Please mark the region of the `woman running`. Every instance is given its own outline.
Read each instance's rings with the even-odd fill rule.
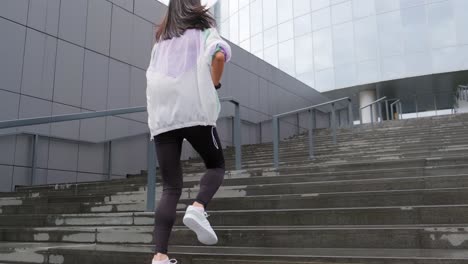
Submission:
[[[177,263],[177,261],[168,257],[168,242],[176,217],[176,208],[182,192],[183,180],[180,158],[183,140],[186,139],[200,155],[206,165],[207,171],[201,179],[199,192],[194,202],[186,210],[183,223],[195,233],[201,243],[208,245],[216,244],[218,239],[207,218],[206,207],[224,180],[225,164],[221,143],[215,126],[220,110],[220,104],[217,91],[221,86],[220,80],[223,72],[225,62],[229,61],[231,54],[230,46],[220,37],[215,27],[215,20],[208,12],[207,7],[201,5],[200,0],[171,0],[166,14],[156,33],[156,42],[152,50],[151,59],[146,75],[147,79],[147,97],[148,123],[152,139],[155,143],[158,161],[163,180],[163,193],[156,210],[154,236],[156,246],[153,264],[162,264]]]

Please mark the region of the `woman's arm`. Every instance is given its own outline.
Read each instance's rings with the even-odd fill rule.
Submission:
[[[216,86],[220,83],[222,76],[224,68],[225,60],[225,55],[223,52],[219,51],[213,56],[213,58],[211,68],[211,72],[213,83]]]

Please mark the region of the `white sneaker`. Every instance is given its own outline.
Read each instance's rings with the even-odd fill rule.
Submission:
[[[152,263],[153,264],[177,264],[177,260],[173,259],[165,259],[167,260],[157,261],[153,260]]]
[[[184,217],[183,222],[186,226],[197,234],[197,237],[200,242],[206,245],[213,245],[217,243],[218,239],[208,220],[207,219],[208,215],[205,211],[197,209],[193,206],[188,206]]]

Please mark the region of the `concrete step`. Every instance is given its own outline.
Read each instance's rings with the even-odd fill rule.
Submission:
[[[426,205],[457,205],[468,204],[468,188],[444,188],[438,189],[404,190],[364,192],[314,193],[295,195],[265,195],[229,198],[216,198],[212,200],[209,206],[209,210],[222,210],[226,208],[233,210],[291,209],[326,208],[369,207],[401,206],[402,207]],[[66,214],[95,213],[102,212],[106,213],[131,212],[141,212],[146,210],[146,205],[144,201],[131,203],[115,203],[108,202],[80,203],[29,204],[6,206],[2,207],[2,214],[6,215],[27,214]],[[193,203],[193,199],[181,199],[179,202],[179,208],[185,208]]]
[[[424,226],[413,225],[409,226],[373,226],[365,227],[343,226],[322,227],[306,226],[299,227],[289,226],[273,226],[269,227],[241,226],[218,227],[214,228],[219,240],[217,247],[270,247],[277,248],[286,245],[290,248],[316,248],[320,247],[331,248],[391,248],[396,249],[400,248],[413,249],[468,249],[468,241],[459,238],[468,236],[468,226]],[[4,228],[0,229],[2,241],[11,242],[87,243],[106,244],[154,244],[153,234],[154,226],[141,226],[137,227],[101,227],[91,228],[87,227],[59,228]],[[183,246],[201,246],[195,235],[189,228],[176,226],[172,231],[171,244]],[[380,239],[384,237],[388,239]]]
[[[467,224],[468,205],[432,205],[430,206],[403,206],[369,207],[328,208],[298,209],[292,209],[228,210],[208,211],[210,215],[209,220],[213,226],[299,226],[322,225],[406,225],[423,224],[427,225],[446,224]],[[127,213],[102,213],[80,214],[60,214],[56,215],[48,214],[10,215],[0,215],[0,226],[4,227],[15,226],[34,227],[83,226],[127,226],[150,225],[154,224],[154,212],[129,212]],[[178,213],[177,225],[182,225],[183,207]]]
[[[342,248],[289,248],[285,247],[275,248],[251,247],[225,247],[207,246],[201,247],[173,245],[169,247],[171,258],[176,258],[178,263],[189,264],[216,264],[220,263],[231,264],[276,264],[280,263],[303,264],[323,264],[327,263],[342,264],[463,264],[468,263],[468,250],[426,249],[390,249]],[[109,264],[150,263],[154,253],[153,246],[145,245],[122,245],[63,243],[5,243],[0,246],[0,261],[13,263],[70,264],[82,263],[91,264]]]

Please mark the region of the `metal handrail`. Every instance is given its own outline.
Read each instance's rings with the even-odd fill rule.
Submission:
[[[403,115],[402,114],[402,104],[400,99],[397,100],[391,104],[390,105],[391,117],[393,121],[394,117],[394,105],[396,105],[396,109],[395,109],[399,114],[400,119],[402,119]]]
[[[133,113],[146,112],[147,108],[145,105],[140,107],[135,107],[107,110],[101,111],[70,114],[43,117],[29,118],[14,120],[0,121],[0,129],[19,127],[33,125],[46,124],[58,122],[71,121],[102,117]],[[156,168],[155,145],[151,143],[148,137],[148,166],[147,199],[147,211],[154,211],[156,194],[155,192],[156,182]],[[220,102],[227,102],[235,104],[234,131],[234,138],[236,162],[236,169],[240,170],[242,168],[241,157],[241,132],[240,109],[240,105],[238,101],[231,97],[219,98]],[[30,134],[34,135],[33,144],[33,154],[31,178],[31,186],[34,182],[37,156],[36,154],[39,137],[39,133]],[[109,148],[108,167],[111,168],[111,140],[103,142],[109,142]],[[0,136],[14,135],[15,133],[0,134]],[[72,140],[75,141],[87,142],[82,140]],[[46,136],[53,139],[53,136]],[[110,173],[108,177],[110,178]]]
[[[279,150],[280,132],[280,128],[279,119],[286,116],[290,115],[297,114],[304,112],[309,112],[309,157],[314,160],[314,143],[313,138],[314,136],[313,131],[316,127],[316,112],[317,108],[322,106],[331,105],[331,117],[330,124],[332,128],[333,139],[333,143],[336,144],[336,103],[343,101],[347,101],[348,106],[348,124],[351,128],[353,125],[352,100],[348,97],[344,97],[339,99],[326,102],[304,108],[280,114],[274,115],[272,124],[273,128],[273,142],[274,167],[279,169]]]
[[[370,103],[369,104],[362,107],[361,106],[359,110],[360,124],[363,124],[362,115],[362,110],[368,107],[370,107],[371,120],[372,126],[374,122],[373,117],[374,119],[373,108],[376,103],[377,104],[378,110],[378,115],[380,116],[380,120],[383,121],[382,111],[380,106],[380,102],[388,98],[385,96],[381,98]]]

